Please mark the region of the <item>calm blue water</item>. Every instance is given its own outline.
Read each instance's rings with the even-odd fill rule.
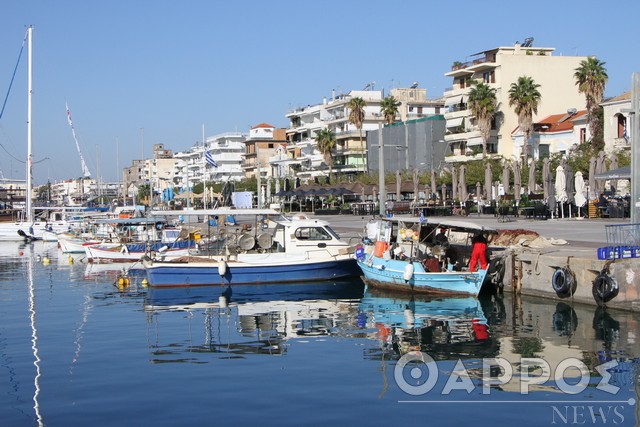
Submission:
[[[358,282],[349,283],[173,290],[154,290],[143,287],[140,275],[132,274],[130,287],[118,287],[119,272],[85,264],[82,256],[59,255],[56,246],[39,242],[26,246],[0,245],[0,422],[2,426],[105,426],[262,425],[266,426],[387,425],[568,425],[636,425],[637,358],[640,354],[639,316],[623,312],[606,312],[564,302],[503,298],[429,300],[369,292]],[[530,386],[530,394],[521,394],[520,357],[537,357],[548,363],[552,375],[565,360],[577,360],[590,369],[589,386],[573,395],[562,392],[552,380]],[[482,393],[482,358],[501,357],[515,370],[512,379]],[[609,383],[620,389],[612,393],[595,388],[601,379],[594,367],[606,361],[616,361]],[[427,359],[409,361],[403,369],[395,369],[407,359],[423,353],[437,361],[426,365]],[[575,385],[578,377],[567,370],[566,382]],[[428,392],[419,388],[433,379],[435,383]]]

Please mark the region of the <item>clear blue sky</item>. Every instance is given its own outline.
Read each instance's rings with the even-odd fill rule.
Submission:
[[[81,176],[80,162],[66,118],[65,100],[69,105],[81,148],[94,178],[98,167],[105,180],[115,180],[117,171],[144,154],[148,159],[153,144],[161,143],[173,151],[185,150],[202,139],[202,125],[207,136],[229,131],[245,131],[263,121],[279,127],[287,127],[286,112],[292,108],[320,102],[333,91],[346,92],[376,81],[375,89],[407,86],[417,80],[431,98],[439,97],[452,82],[444,76],[454,60],[465,61],[470,54],[534,37],[534,46],[556,47],[556,55],[594,55],[606,62],[609,79],[605,94],[612,97],[630,89],[631,73],[640,70],[640,57],[634,44],[640,39],[640,3],[630,1],[614,3],[588,0],[580,2],[548,1],[527,2],[501,1],[484,2],[368,1],[201,1],[127,0],[94,1],[6,0],[0,4],[0,95],[3,101],[27,26],[34,25],[34,69],[33,150],[35,162],[34,175],[36,184]],[[0,127],[0,169],[5,177],[25,178],[23,161],[26,157],[26,52],[17,74]]]

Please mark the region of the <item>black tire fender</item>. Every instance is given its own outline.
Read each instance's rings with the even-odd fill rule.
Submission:
[[[576,289],[577,283],[574,273],[567,267],[557,268],[552,277],[552,286],[554,290],[559,297],[564,298],[568,297],[574,294]]]
[[[619,286],[616,279],[603,270],[594,280],[592,288],[592,292],[594,299],[598,304],[600,306],[602,306],[616,297],[619,292]]]

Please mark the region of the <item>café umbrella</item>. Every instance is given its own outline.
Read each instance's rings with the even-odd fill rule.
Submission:
[[[521,195],[521,174],[518,160],[514,160],[513,164],[514,182],[514,198],[516,201],[520,201]]]
[[[509,193],[509,184],[510,176],[508,162],[507,164],[506,160],[503,166],[502,177],[502,183],[505,195]]]
[[[566,178],[563,166],[559,165],[556,169],[556,173],[554,189],[555,189],[556,196],[555,198],[560,205],[562,218],[564,218],[564,214],[563,205],[567,201],[566,184]]]
[[[529,169],[528,180],[528,190],[529,194],[533,194],[535,192],[536,186],[536,162],[532,157]]]
[[[492,200],[492,189],[493,185],[492,180],[492,172],[490,163],[487,163],[486,167],[485,168],[485,182],[484,184],[486,201],[489,202]]]
[[[584,206],[587,200],[587,196],[585,184],[581,170],[575,173],[575,195],[574,197],[575,203],[578,209],[578,216],[581,217],[580,215],[582,206]]]

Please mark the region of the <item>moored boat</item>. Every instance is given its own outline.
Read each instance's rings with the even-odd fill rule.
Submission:
[[[476,271],[468,267],[470,255],[469,245],[471,236],[483,236],[497,234],[496,230],[465,221],[447,220],[435,221],[417,217],[399,216],[390,218],[383,218],[378,223],[377,237],[374,244],[358,254],[358,264],[362,271],[364,280],[370,287],[398,291],[418,292],[448,295],[478,295],[487,275],[489,265],[484,265]],[[448,242],[449,238],[455,238],[455,242]]]
[[[220,226],[219,233],[227,237],[217,254],[205,256],[192,256],[160,262],[150,259],[144,261],[149,286],[187,286],[221,284],[257,284],[303,282],[342,279],[361,275],[352,252],[356,248],[340,238],[327,222],[298,215],[291,218],[282,217],[278,212],[270,209],[252,209],[236,210],[221,208],[199,213],[220,218],[230,215],[252,218],[249,222],[242,224],[236,223],[229,227]],[[244,226],[252,224],[251,228]]]

